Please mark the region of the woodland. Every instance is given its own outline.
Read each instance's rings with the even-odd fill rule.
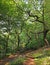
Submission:
[[[50,65],[50,0],[0,0],[0,65]]]

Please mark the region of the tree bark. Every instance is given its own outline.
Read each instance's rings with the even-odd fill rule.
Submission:
[[[49,43],[47,39],[46,38],[47,34],[49,30],[45,30],[44,33],[44,41],[45,45],[49,46]]]
[[[20,40],[20,37],[18,33],[18,46],[17,47],[19,51]]]

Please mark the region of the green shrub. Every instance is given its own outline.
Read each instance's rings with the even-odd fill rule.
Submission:
[[[27,44],[26,47],[26,49],[33,49],[34,50],[39,48],[43,46],[43,44],[41,43],[38,42],[40,41],[33,40],[32,42]]]
[[[43,34],[39,34],[41,35],[37,36],[37,38],[36,38],[33,36],[29,43],[26,44],[26,49],[33,49],[34,50],[44,46]]]
[[[0,35],[0,59],[4,58],[5,56],[5,44],[6,42],[4,37]]]
[[[11,65],[23,65],[23,63],[25,59],[21,57],[18,58],[14,60],[14,61],[9,64]]]

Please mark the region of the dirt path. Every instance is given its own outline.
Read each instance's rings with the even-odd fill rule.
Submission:
[[[1,60],[0,61],[0,65],[7,65],[16,58],[20,56],[20,55],[23,56],[27,56],[32,53],[34,53],[32,52],[36,53],[40,51],[45,49],[43,48],[33,51],[30,50],[25,52],[26,53],[20,54],[18,53],[11,55],[8,57]],[[46,50],[50,50],[50,48],[45,48]]]
[[[11,62],[12,61],[20,55],[18,54],[15,54],[11,55],[8,57],[1,60],[0,61],[0,65],[8,65],[10,61]]]

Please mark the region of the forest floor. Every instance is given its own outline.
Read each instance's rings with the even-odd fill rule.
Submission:
[[[50,49],[49,47],[47,48],[43,48],[45,47],[41,48],[37,50],[33,51],[33,50],[26,51],[26,52],[21,54],[19,53],[12,54],[9,56],[1,60],[0,61],[0,65],[10,65],[8,64],[14,60],[14,59],[19,57],[20,56],[25,57],[29,56],[27,57],[32,56],[33,57],[37,57],[41,55],[43,54],[41,53],[46,54],[48,53],[48,50],[50,55]],[[50,57],[49,55],[49,60],[50,58]],[[37,61],[36,60],[36,62],[37,62]],[[45,61],[44,62],[45,64]],[[37,65],[38,65],[38,64],[37,63]],[[49,65],[49,64],[48,63],[48,65]]]

